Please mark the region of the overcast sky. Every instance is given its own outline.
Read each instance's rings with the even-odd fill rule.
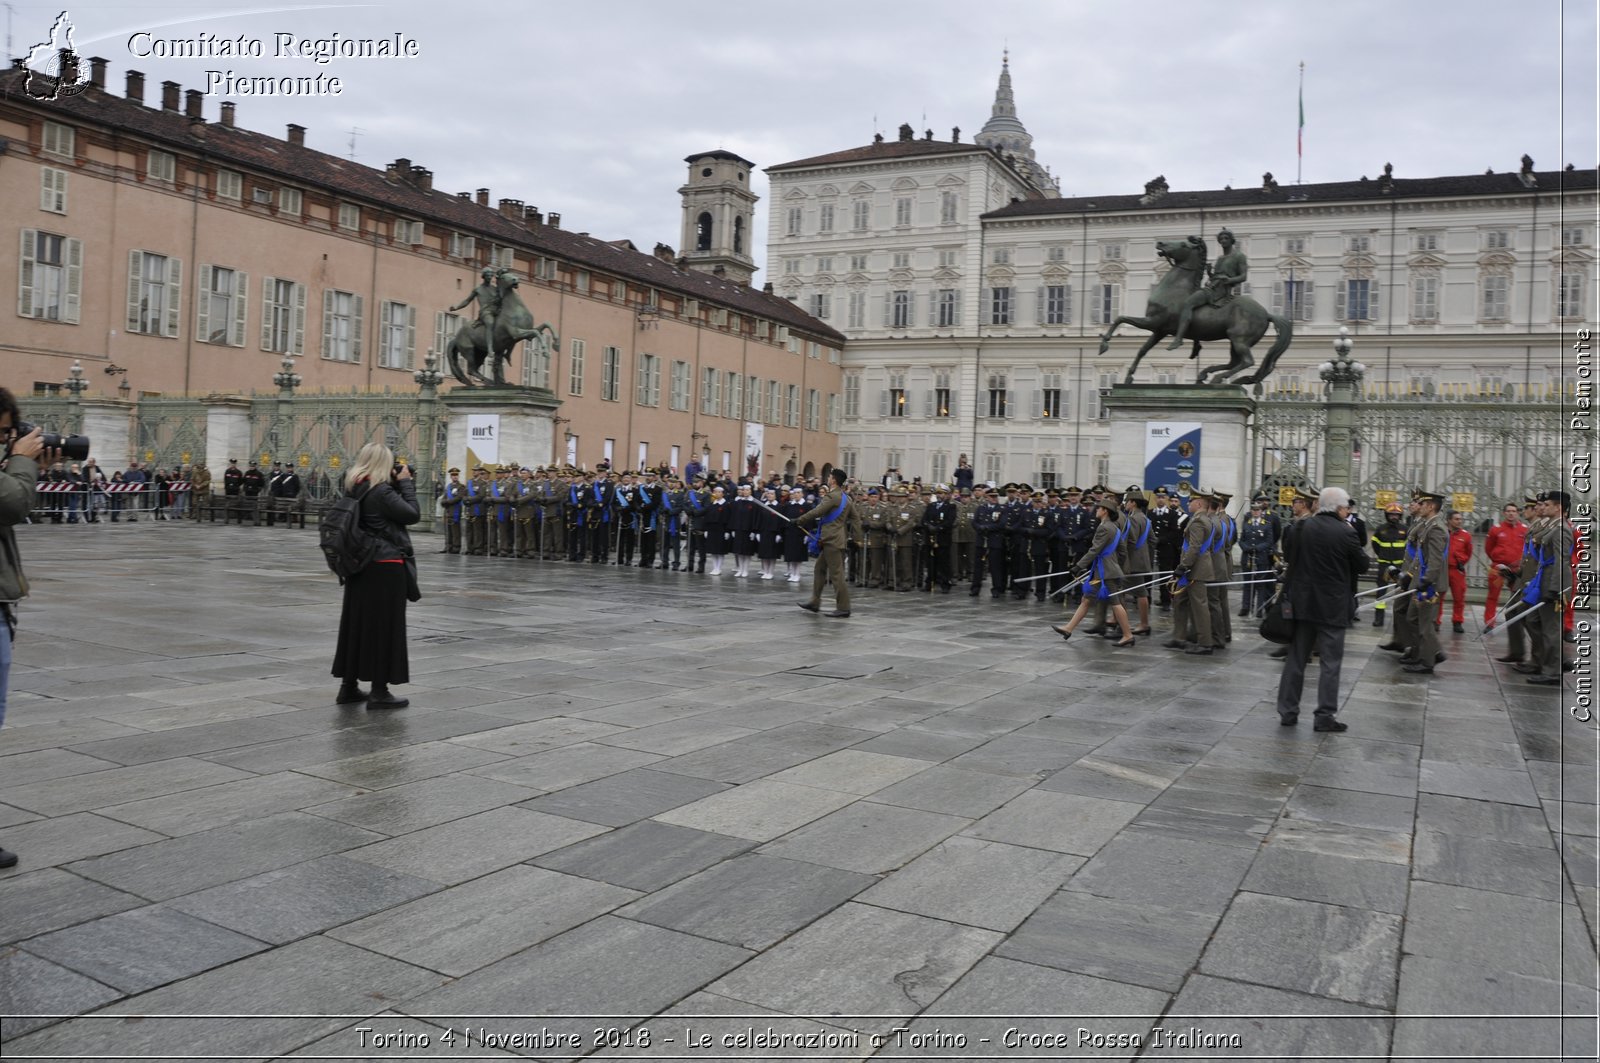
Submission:
[[[768,165],[869,143],[875,130],[892,138],[903,121],[945,140],[956,125],[968,142],[989,116],[1003,49],[1009,45],[1018,112],[1066,195],[1130,194],[1161,173],[1174,191],[1252,185],[1270,170],[1282,184],[1295,180],[1299,64],[1304,60],[1305,182],[1374,177],[1391,161],[1399,178],[1515,170],[1524,152],[1542,169],[1596,166],[1596,6],[1592,0],[1344,0],[1337,4],[1249,0],[1219,6],[1169,0],[813,1],[804,5],[699,1],[464,5],[409,0],[342,6],[193,2],[97,3],[70,4],[79,51],[111,60],[109,87],[120,94],[128,68],[144,70],[154,103],[163,79],[203,89],[211,69],[247,76],[325,73],[342,79],[342,95],[301,98],[207,97],[204,113],[214,121],[222,98],[238,103],[238,125],[280,136],[288,121],[305,125],[310,147],[349,156],[352,127],[357,161],[379,167],[402,155],[435,171],[436,186],[451,192],[480,188],[564,215],[563,226],[648,247],[681,242],[678,188],[686,177],[685,155],[719,146]],[[417,59],[272,59],[277,33],[367,38],[404,34],[418,43]],[[138,31],[191,42],[201,34],[261,39],[264,58],[135,58],[128,39]],[[12,1],[12,55],[45,36],[61,6]],[[765,234],[766,198],[758,207],[757,235]]]

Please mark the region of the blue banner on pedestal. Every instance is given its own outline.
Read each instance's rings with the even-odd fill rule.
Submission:
[[[1198,423],[1166,422],[1146,422],[1145,469],[1143,486],[1148,492],[1160,488],[1187,493],[1185,489],[1199,483],[1202,425]]]

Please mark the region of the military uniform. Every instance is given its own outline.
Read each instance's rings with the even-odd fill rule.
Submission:
[[[486,522],[488,518],[487,509],[489,483],[486,470],[479,466],[474,472],[465,489],[464,512],[467,542],[467,555],[484,556],[488,550]]]
[[[1202,508],[1197,512],[1192,511],[1185,525],[1183,549],[1177,567],[1177,587],[1173,599],[1174,619],[1173,638],[1164,644],[1169,648],[1183,648],[1186,642],[1193,642],[1186,652],[1207,655],[1214,653],[1208,592],[1208,584],[1214,580],[1215,568],[1213,546],[1215,528],[1209,508],[1210,496],[1197,492],[1191,497],[1199,499]]]
[[[446,544],[443,552],[458,554],[462,551],[463,506],[466,495],[466,487],[459,479],[459,468],[448,469],[450,479],[446,484],[440,497],[439,504],[443,510]]]
[[[895,489],[889,503],[887,518],[887,529],[890,554],[887,571],[895,589],[905,592],[911,591],[915,585],[915,533],[920,517],[920,509],[907,488],[900,486]]]
[[[1441,653],[1435,618],[1438,608],[1437,598],[1447,577],[1446,560],[1448,548],[1448,534],[1439,508],[1443,503],[1443,495],[1419,493],[1419,501],[1434,503],[1434,511],[1414,522],[1407,538],[1406,561],[1402,568],[1402,582],[1417,592],[1402,600],[1395,622],[1395,643],[1408,648],[1401,660],[1407,671],[1431,675]]]
[[[687,569],[704,575],[707,555],[707,519],[709,500],[709,493],[701,484],[690,487],[685,493],[683,507],[689,538]]]
[[[971,578],[978,561],[977,536],[973,523],[973,517],[979,504],[975,497],[968,495],[961,498],[956,504],[956,521],[952,536],[953,566],[952,578],[957,581],[965,581]]]
[[[1575,529],[1566,519],[1565,512],[1570,503],[1568,494],[1553,490],[1539,497],[1544,510],[1544,522],[1529,534],[1531,560],[1536,567],[1531,578],[1518,596],[1526,608],[1538,607],[1538,611],[1518,626],[1528,626],[1533,652],[1530,664],[1518,668],[1529,673],[1528,682],[1541,685],[1560,685],[1563,666],[1563,642],[1565,605],[1572,587],[1571,560],[1575,545]]]
[[[663,570],[680,570],[682,558],[682,535],[684,524],[684,514],[688,492],[678,481],[662,486],[656,518],[660,561],[659,567]]]
[[[1007,588],[1006,532],[1005,527],[1006,514],[1005,505],[991,496],[986,496],[976,508],[972,518],[977,541],[977,556],[973,559],[971,595],[976,597],[980,592],[986,568],[990,579],[991,598],[1002,598]]]
[[[920,522],[923,539],[922,589],[930,592],[936,584],[945,594],[950,591],[953,539],[957,518],[956,506],[948,501],[947,492],[936,488],[935,501],[924,509]]]
[[[520,559],[537,559],[539,542],[538,525],[540,510],[538,505],[536,486],[528,469],[522,469],[513,483],[512,494],[515,525],[514,556]]]
[[[877,588],[892,585],[893,576],[890,568],[888,547],[890,542],[889,523],[890,507],[876,487],[868,489],[867,499],[856,516],[863,530],[863,552],[860,576],[862,585]]]
[[[192,495],[188,515],[190,520],[198,521],[201,517],[201,510],[209,504],[212,492],[212,475],[204,462],[194,465],[190,478]]]

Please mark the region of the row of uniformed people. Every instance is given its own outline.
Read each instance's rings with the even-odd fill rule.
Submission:
[[[808,557],[803,536],[785,522],[803,513],[815,501],[805,488],[757,488],[729,483],[712,486],[701,476],[691,485],[654,471],[613,475],[609,471],[535,470],[506,467],[493,472],[479,466],[468,481],[453,467],[439,499],[445,518],[446,544],[442,552],[625,565],[704,571],[710,558],[713,574],[720,574],[722,556],[735,555],[735,575],[747,575],[750,556],[762,561],[762,578],[773,578],[776,561],[785,562],[788,582],[799,582],[798,567]]]

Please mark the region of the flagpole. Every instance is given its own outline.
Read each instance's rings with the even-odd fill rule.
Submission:
[[[1299,65],[1299,87],[1297,141],[1297,171],[1296,184],[1302,184],[1303,154],[1304,104],[1303,97],[1305,62],[1301,61]]]

